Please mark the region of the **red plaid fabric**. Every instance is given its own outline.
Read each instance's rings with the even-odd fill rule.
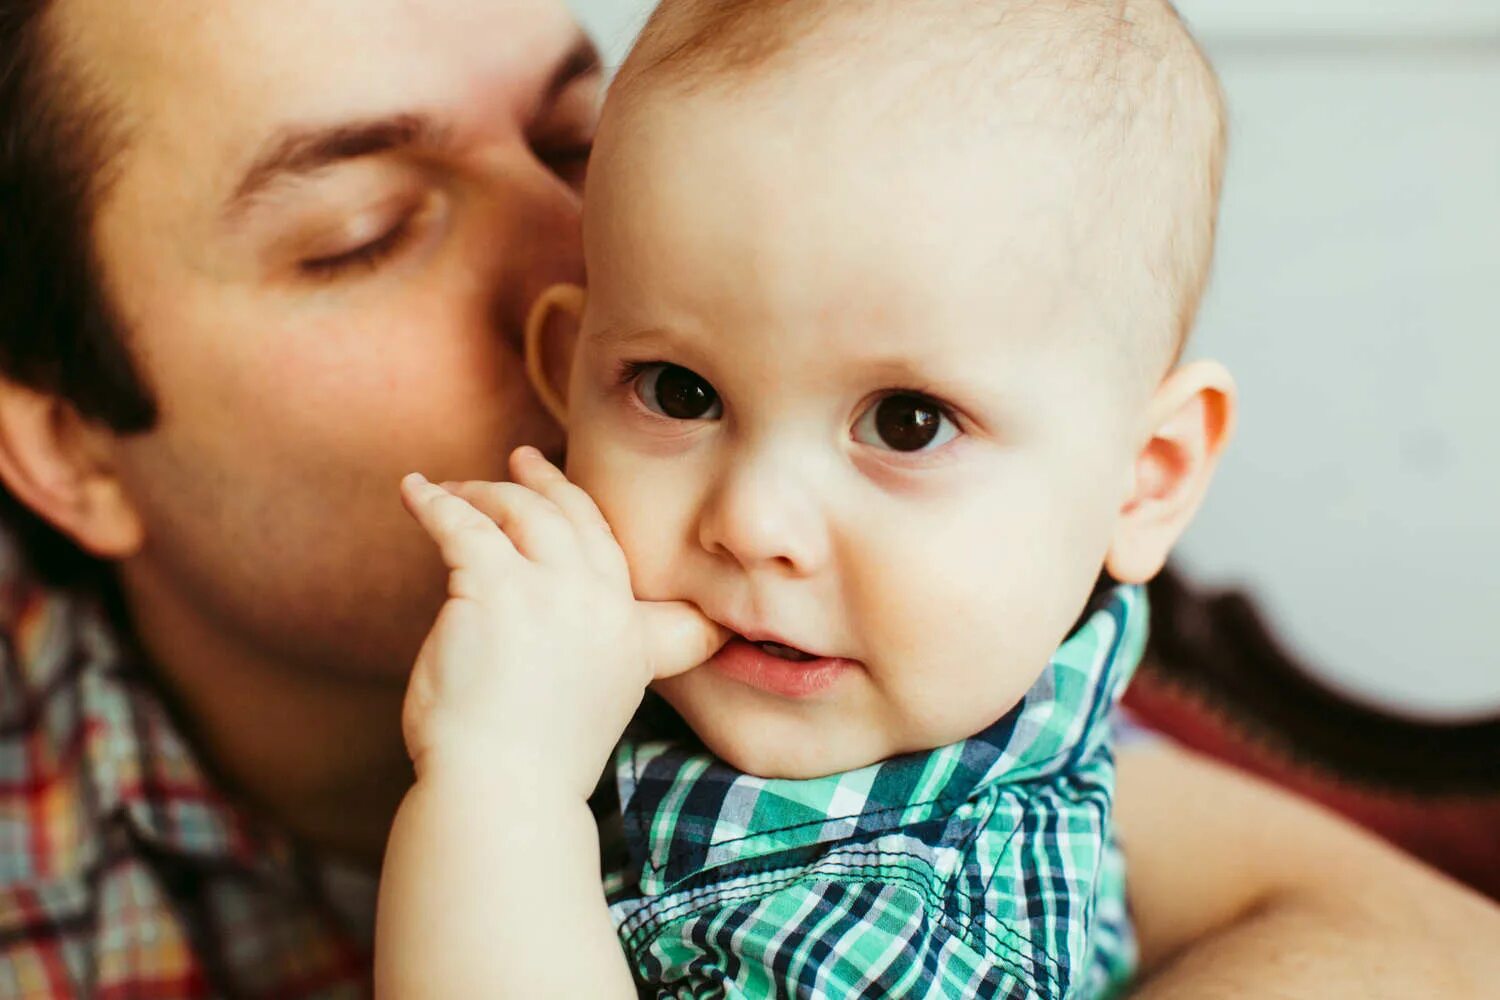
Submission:
[[[98,607],[73,595],[45,591],[16,573],[14,559],[0,551],[0,998],[338,998],[368,996],[376,879],[372,875],[319,862],[297,847],[258,828],[210,783],[143,673],[123,655]]]

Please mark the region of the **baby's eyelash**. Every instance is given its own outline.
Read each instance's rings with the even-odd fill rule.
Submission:
[[[872,401],[878,401],[897,396],[908,396],[918,398],[930,404],[946,418],[958,423],[963,418],[958,408],[930,390],[908,386],[887,387],[877,391],[869,397]]]
[[[634,382],[650,368],[664,364],[664,362],[656,361],[632,361],[626,360],[618,363],[615,376],[616,384],[622,386],[628,385]]]

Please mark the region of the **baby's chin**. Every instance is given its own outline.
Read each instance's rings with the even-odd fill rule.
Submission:
[[[970,691],[962,704],[904,705],[893,708],[875,686],[858,683],[862,675],[856,672],[824,695],[805,699],[788,699],[758,691],[717,674],[710,668],[700,668],[655,684],[655,690],[669,703],[713,754],[740,772],[763,778],[805,780],[853,771],[912,752],[922,752],[966,739],[988,727],[1013,707],[1036,678],[1017,671],[1008,686],[992,692],[993,701]]]
[[[700,692],[686,693],[668,683],[657,686],[661,694],[670,702],[706,747],[716,756],[738,771],[761,778],[803,780],[856,770],[888,758],[899,751],[887,745],[878,732],[841,731],[813,713],[775,711],[771,706],[730,704],[720,700],[707,704]]]
[[[705,744],[714,754],[735,769],[749,775],[766,779],[808,780],[855,770],[877,762],[885,757],[865,755],[823,756],[788,748],[757,746],[753,739],[718,739],[706,738],[700,734]]]

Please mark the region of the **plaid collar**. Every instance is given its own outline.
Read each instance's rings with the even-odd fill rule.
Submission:
[[[26,574],[0,534],[0,992],[8,996],[213,996],[356,997],[368,995],[374,906],[374,876],[314,856],[240,807],[217,787],[176,724],[156,687],[97,601],[81,592],[44,589]]]
[[[646,896],[660,894],[705,871],[857,836],[873,835],[947,815],[997,784],[1031,781],[1061,772],[1106,740],[1108,716],[1138,663],[1144,647],[1149,615],[1143,588],[1121,585],[1105,591],[1082,623],[1060,647],[1033,687],[1005,716],[974,737],[937,749],[899,756],[854,771],[807,780],[763,779],[733,770],[691,740],[627,738],[616,756],[616,774],[632,871],[639,872],[637,889]]]
[[[9,751],[8,741],[25,745],[24,756],[0,751],[0,789],[54,786],[58,791],[44,812],[27,817],[30,824],[46,818],[46,833],[0,862],[0,881],[80,876],[107,862],[114,843],[104,829],[115,822],[128,827],[133,841],[199,870],[240,873],[267,886],[290,886],[312,869],[329,879],[354,886],[348,893],[335,893],[330,904],[351,927],[369,924],[365,887],[353,883],[374,880],[356,867],[309,856],[303,848],[241,807],[218,786],[178,726],[155,683],[124,641],[97,596],[42,587],[18,568],[8,546],[0,544],[0,750]]]
[[[104,845],[94,825],[101,817],[120,816],[141,840],[171,855],[253,869],[288,848],[265,835],[213,785],[172,720],[151,683],[123,649],[105,613],[91,597],[23,585],[7,594],[5,621],[13,644],[9,684],[19,703],[35,707],[66,702],[67,711],[57,710],[41,721],[38,746],[50,746],[83,764],[76,769],[60,758],[50,766],[71,772],[89,784],[85,793],[72,799],[90,815],[54,825],[55,838],[44,864],[54,875],[100,863]]]

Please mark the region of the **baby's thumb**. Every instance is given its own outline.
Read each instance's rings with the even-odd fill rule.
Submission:
[[[644,621],[649,666],[654,679],[668,678],[695,668],[709,659],[720,649],[730,636],[728,630],[709,619],[694,605],[687,602],[643,602],[638,605]]]

